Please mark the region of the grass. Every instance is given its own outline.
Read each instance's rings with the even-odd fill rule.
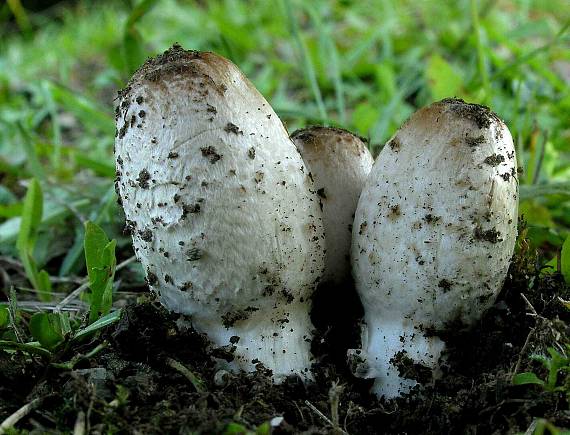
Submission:
[[[37,355],[61,344],[65,334],[89,327],[116,309],[109,304],[135,289],[144,289],[143,272],[133,261],[129,238],[122,233],[124,219],[113,192],[114,101],[116,93],[147,56],[158,54],[177,41],[187,48],[215,51],[233,60],[268,99],[290,130],[316,123],[341,126],[369,138],[372,150],[376,153],[415,109],[445,97],[456,96],[492,107],[508,124],[517,147],[521,194],[520,213],[528,222],[528,236],[542,263],[569,276],[570,248],[559,254],[570,233],[570,33],[570,11],[565,0],[540,1],[524,0],[463,0],[455,2],[378,0],[374,2],[281,0],[277,2],[221,0],[203,2],[155,0],[89,3],[85,1],[73,6],[57,5],[39,14],[25,10],[19,1],[13,0],[0,7],[0,209],[0,270],[3,284],[0,311],[0,349],[15,346]],[[115,271],[115,248],[117,261],[125,263],[114,280],[94,276],[105,267]],[[15,335],[24,323],[41,345],[22,342]],[[95,299],[72,293],[84,285],[87,274]],[[46,315],[45,308],[70,315]],[[82,323],[82,314],[90,309],[89,321]]]

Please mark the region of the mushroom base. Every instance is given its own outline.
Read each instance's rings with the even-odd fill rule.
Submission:
[[[196,329],[207,334],[210,340],[216,345],[230,350],[234,357],[228,367],[234,371],[243,370],[247,372],[252,372],[263,367],[272,371],[274,383],[281,383],[288,375],[298,375],[305,380],[312,378],[310,371],[311,364],[310,349],[313,326],[309,317],[310,304],[306,303],[295,303],[267,311],[252,312],[246,320],[237,321],[231,326],[226,327],[214,322],[194,316],[192,322]]]
[[[431,381],[438,371],[440,357],[445,347],[445,343],[440,338],[433,336],[428,337],[416,329],[409,320],[393,320],[381,322],[366,318],[367,323],[362,327],[362,350],[349,350],[349,358],[353,361],[354,373],[357,377],[366,378],[376,378],[371,392],[379,396],[388,399],[399,397],[409,392],[414,386]]]

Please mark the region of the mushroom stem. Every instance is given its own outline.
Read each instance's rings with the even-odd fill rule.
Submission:
[[[379,397],[383,396],[387,399],[398,397],[410,391],[418,382],[410,377],[421,377],[424,371],[431,378],[433,369],[437,368],[440,357],[445,347],[445,343],[439,338],[435,336],[428,336],[414,328],[412,321],[408,319],[384,319],[380,320],[374,316],[366,316],[366,324],[362,331],[362,351],[359,356],[365,361],[358,371],[363,372],[361,376],[367,378],[376,378],[372,391]],[[352,355],[359,353],[351,351]],[[421,370],[425,367],[430,370]],[[422,379],[417,379],[422,383]]]
[[[310,306],[309,302],[296,302],[289,305],[275,307],[268,311],[261,310],[249,314],[248,319],[237,321],[231,325],[224,326],[207,318],[193,317],[192,323],[196,329],[206,331],[211,341],[218,346],[228,346],[231,342],[234,359],[230,365],[230,369],[237,370],[255,371],[257,365],[261,362],[264,367],[271,370],[274,382],[280,383],[289,375],[298,374],[306,380],[311,378],[309,370],[311,364],[310,349],[313,327],[309,316]]]

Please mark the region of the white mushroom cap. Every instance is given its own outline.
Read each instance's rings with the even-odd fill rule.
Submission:
[[[457,99],[446,99],[417,111],[389,141],[376,160],[362,193],[356,213],[353,232],[352,263],[356,286],[364,306],[367,327],[363,334],[363,357],[367,362],[365,377],[376,377],[375,392],[386,397],[395,397],[408,390],[416,381],[400,378],[393,359],[405,351],[413,361],[435,368],[444,344],[439,338],[426,336],[427,331],[442,330],[460,324],[469,325],[479,319],[483,311],[492,305],[503,284],[514,248],[516,233],[518,193],[515,152],[511,136],[505,124],[486,107],[467,103]]]
[[[346,130],[331,127],[313,126],[294,132],[291,136],[313,177],[316,190],[321,199],[324,221],[326,244],[326,265],[323,280],[338,284],[350,278],[350,249],[354,214],[362,188],[373,164],[373,158],[362,139]]]
[[[324,269],[324,238],[321,209],[309,173],[283,125],[268,103],[233,63],[213,53],[186,51],[176,45],[163,54],[146,62],[135,74],[120,96],[117,121],[116,158],[118,175],[117,184],[136,252],[146,271],[149,284],[166,307],[174,311],[191,315],[194,327],[207,334],[216,345],[235,345],[235,365],[246,370],[254,370],[257,360],[272,370],[277,381],[291,373],[306,373],[310,364],[309,345],[312,327],[308,316],[310,296]]]

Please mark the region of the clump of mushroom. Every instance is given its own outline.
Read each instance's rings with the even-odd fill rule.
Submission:
[[[436,333],[451,327],[473,324],[494,301],[504,282],[516,239],[518,191],[515,153],[511,136],[505,124],[488,108],[455,99],[446,99],[417,111],[387,143],[376,160],[359,200],[353,228],[352,264],[356,287],[365,308],[365,325],[362,335],[362,350],[351,352],[352,357],[358,357],[357,372],[361,377],[376,378],[373,390],[377,395],[392,398],[400,396],[425,379],[409,379],[405,374],[406,370],[419,368],[430,379],[445,346]]]
[[[324,233],[319,202],[307,169],[283,125],[268,103],[233,63],[215,53],[187,51],[176,45],[163,54],[147,61],[135,74],[122,92],[117,110],[116,162],[118,189],[137,256],[145,268],[148,283],[166,307],[173,311],[190,315],[194,328],[207,334],[213,343],[233,353],[232,367],[253,371],[258,363],[271,370],[277,383],[290,373],[308,377],[311,360],[309,349],[312,327],[309,317],[310,297],[324,269]]]
[[[294,132],[291,136],[314,179],[316,189],[321,199],[323,213],[326,242],[326,262],[323,281],[338,285],[350,278],[350,250],[353,219],[358,200],[366,179],[372,167],[373,159],[368,149],[362,139],[345,130],[330,127],[313,126]]]

